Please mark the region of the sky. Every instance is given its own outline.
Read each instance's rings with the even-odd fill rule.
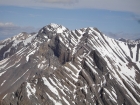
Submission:
[[[38,32],[42,27],[47,25],[51,23],[54,23],[62,25],[70,29],[71,30],[84,28],[89,27],[94,27],[98,28],[101,32],[108,36],[112,38],[118,39],[119,38],[132,39],[136,39],[140,38],[140,0],[0,0],[0,40],[19,34],[21,32],[27,32],[29,33],[34,32]]]

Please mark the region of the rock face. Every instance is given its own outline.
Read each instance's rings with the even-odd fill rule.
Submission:
[[[132,43],[123,42],[116,40],[110,38],[101,33],[98,29],[89,27],[78,30],[71,31],[63,26],[55,24],[51,24],[42,28],[38,33],[34,34],[21,33],[18,35],[0,42],[0,105],[140,105],[140,43]]]

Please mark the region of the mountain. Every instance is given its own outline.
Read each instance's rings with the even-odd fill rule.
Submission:
[[[140,39],[133,40],[121,38],[119,38],[119,41],[126,42],[129,44],[139,44],[140,43]]]
[[[5,40],[0,42],[0,105],[140,105],[140,43],[130,43],[124,42],[109,38],[103,34],[96,28],[90,27],[72,31],[65,27],[61,25],[54,24],[52,23],[40,29],[38,33],[30,34],[24,32]]]
[[[138,39],[134,40],[140,43],[140,38]]]

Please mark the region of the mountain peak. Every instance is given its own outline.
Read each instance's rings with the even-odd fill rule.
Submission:
[[[50,23],[49,25],[53,28],[59,28],[57,27],[62,26],[55,23]]]
[[[67,28],[61,25],[55,24],[56,23],[51,23],[43,28],[47,29],[48,31],[52,31],[58,33],[62,33],[67,30],[69,30]],[[42,31],[43,31],[43,30],[42,29]]]

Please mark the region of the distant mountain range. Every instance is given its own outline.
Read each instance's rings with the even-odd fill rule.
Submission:
[[[140,105],[140,44],[140,40],[132,41],[130,40],[120,39],[121,41],[110,38],[106,36],[102,33],[96,28],[90,27],[72,31],[65,27],[64,26],[52,23],[40,29],[38,33],[29,34],[25,32],[4,40],[0,42],[0,105]]]
[[[120,37],[119,41],[125,42],[133,44],[136,44],[140,43],[140,39],[133,40],[121,38]]]

